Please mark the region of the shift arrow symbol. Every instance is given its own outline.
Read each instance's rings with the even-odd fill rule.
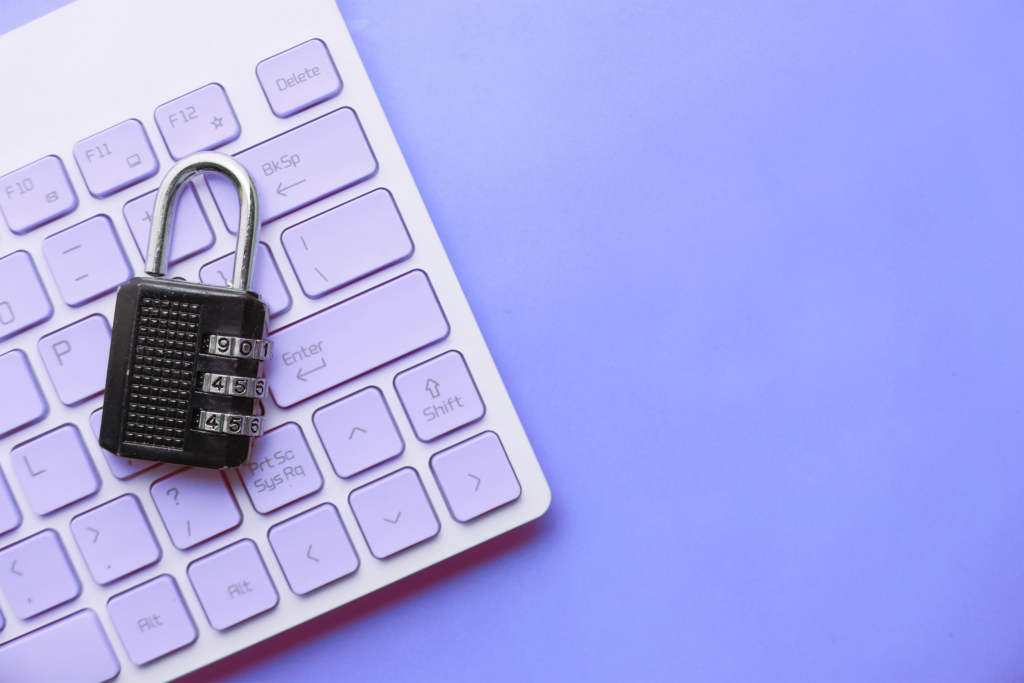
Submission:
[[[22,577],[23,573],[21,572],[16,570],[15,567],[17,560],[16,560],[12,562],[11,569],[10,571],[15,574]]]
[[[432,379],[428,379],[426,385],[426,389],[430,394],[432,398],[439,398],[439,383]]]
[[[306,181],[304,179],[297,182],[287,186],[283,186],[280,182],[276,192],[282,196],[288,197],[287,196],[284,191],[294,187]]]

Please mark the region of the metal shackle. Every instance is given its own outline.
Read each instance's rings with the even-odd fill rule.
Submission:
[[[195,175],[208,172],[216,172],[228,178],[237,189],[240,205],[240,217],[232,278],[229,288],[245,291],[250,291],[258,242],[259,218],[259,203],[255,183],[245,168],[232,157],[222,153],[206,151],[184,158],[171,168],[161,183],[157,193],[145,271],[151,276],[163,276],[166,272],[169,254],[168,239],[177,206],[176,197],[179,189]]]

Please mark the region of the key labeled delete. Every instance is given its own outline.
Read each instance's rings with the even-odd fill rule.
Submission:
[[[337,95],[341,91],[342,83],[326,45],[321,40],[313,39],[259,63],[257,67],[257,76],[273,112],[278,117],[285,118],[313,105]]]

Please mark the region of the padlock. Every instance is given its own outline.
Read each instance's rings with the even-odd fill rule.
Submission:
[[[268,391],[262,365],[272,354],[272,342],[267,341],[268,306],[250,289],[258,240],[259,210],[256,186],[244,167],[230,156],[204,151],[184,159],[171,168],[157,192],[145,272],[155,277],[135,277],[119,288],[116,299],[99,442],[102,447],[122,457],[218,469],[234,468],[247,462],[253,439],[263,431],[262,399]],[[168,239],[179,189],[195,174],[218,172],[230,179],[238,192],[241,210],[232,280],[229,288],[158,278],[166,273],[169,248]]]

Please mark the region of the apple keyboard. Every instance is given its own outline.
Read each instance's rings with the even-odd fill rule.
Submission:
[[[165,681],[184,675],[539,517],[549,507],[550,491],[334,1],[179,0],[173,3],[82,0],[0,37],[0,64],[22,66],[0,70],[0,538],[0,681]],[[157,184],[175,160],[212,148],[232,155],[246,167],[259,189],[262,222],[253,289],[268,303],[273,356],[266,364],[265,428],[246,465],[232,471],[202,470],[121,458],[101,449],[97,442],[116,289],[144,271]],[[207,175],[184,187],[171,234],[169,276],[223,286],[230,278],[238,218],[237,195],[224,177]],[[155,302],[152,325],[189,315],[175,304]],[[147,400],[157,407],[168,400],[154,385]]]

